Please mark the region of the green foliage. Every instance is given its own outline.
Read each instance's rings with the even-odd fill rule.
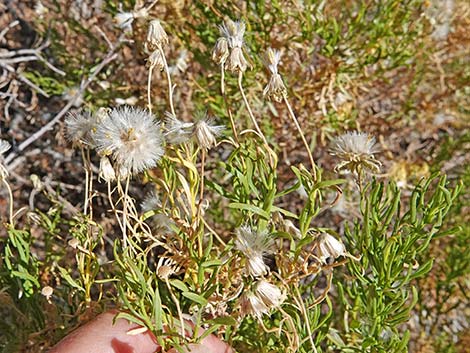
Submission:
[[[338,298],[344,308],[350,315],[342,321],[344,345],[337,348],[345,352],[361,351],[366,352],[406,352],[410,333],[403,330],[401,325],[410,318],[411,312],[418,299],[418,292],[413,283],[413,279],[422,278],[431,270],[434,259],[421,257],[427,251],[432,240],[439,236],[443,220],[461,190],[461,184],[450,190],[445,177],[434,176],[426,180],[422,180],[413,190],[407,212],[401,213],[400,191],[393,183],[386,186],[382,183],[374,182],[362,197],[361,206],[362,220],[356,222],[352,229],[348,228],[345,234],[352,249],[361,256],[360,261],[348,261],[349,276],[339,277],[335,281],[338,288]]]
[[[26,230],[17,230],[11,227],[8,231],[9,236],[6,241],[5,245],[3,258],[5,269],[9,275],[10,279],[10,285],[12,288],[12,292],[16,293],[16,296],[20,298],[24,295],[28,297],[32,296],[36,290],[41,286],[38,281],[39,269],[39,263],[37,259],[32,253],[32,240],[30,232]]]
[[[56,311],[51,311],[49,305],[40,290],[44,285],[42,276],[46,276],[54,265],[54,262],[61,258],[64,254],[56,244],[63,220],[60,208],[52,208],[46,213],[38,212],[37,225],[41,230],[39,239],[32,236],[31,228],[16,229],[13,225],[7,225],[8,238],[0,240],[0,247],[2,254],[0,261],[0,314],[2,318],[0,322],[0,351],[8,353],[20,351],[30,344],[30,335],[39,332],[43,332],[43,337],[55,340],[63,335],[63,329],[59,327],[60,323],[66,321],[64,317],[58,317]],[[61,309],[63,313],[72,311],[65,302]],[[54,328],[49,330],[51,322]],[[61,292],[66,295],[67,291]]]

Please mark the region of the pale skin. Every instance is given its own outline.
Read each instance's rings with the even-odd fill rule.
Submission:
[[[148,332],[129,336],[128,332],[138,327],[124,319],[119,319],[112,323],[117,311],[111,311],[100,315],[95,319],[74,331],[67,336],[49,351],[49,353],[147,353],[162,352],[161,348],[157,343],[152,334]],[[184,352],[191,353],[234,353],[233,349],[214,335],[210,335],[203,339],[200,344],[190,344]],[[171,349],[166,353],[177,353],[176,349]]]

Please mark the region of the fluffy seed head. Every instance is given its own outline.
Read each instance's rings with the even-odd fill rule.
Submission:
[[[329,258],[335,259],[341,256],[343,256],[347,253],[344,244],[339,240],[327,233],[321,233],[317,239],[318,245],[317,243],[319,254],[320,260],[324,262]]]
[[[169,143],[174,144],[178,144],[186,142],[190,139],[194,132],[195,127],[195,123],[189,123],[181,121],[175,116],[169,112],[165,112],[165,127],[166,131],[165,134],[165,138]]]
[[[122,108],[116,108],[111,111],[108,118],[102,121],[97,128],[96,139],[95,137],[98,152],[103,156],[112,156],[112,158],[117,165],[121,176],[129,174],[137,174],[149,168],[155,167],[164,152],[162,147],[163,139],[159,124],[154,120],[154,116],[143,109],[126,106]]]
[[[161,208],[161,202],[159,197],[155,190],[152,190],[146,194],[143,200],[140,205],[142,210],[144,213],[150,211],[157,210],[155,209]]]
[[[146,44],[149,50],[154,50],[165,45],[169,43],[168,37],[159,20],[154,19],[149,22],[148,32],[147,33]]]
[[[264,276],[269,270],[268,266],[264,262],[264,256],[271,252],[272,239],[269,236],[268,231],[258,232],[254,231],[248,226],[242,226],[237,230],[235,244],[236,249],[243,253],[247,262],[247,270],[248,274],[254,277]]]
[[[81,110],[77,112],[73,113],[69,113],[65,119],[65,122],[68,140],[72,142],[74,146],[78,146],[93,147],[95,144],[94,137],[99,121],[106,118],[106,112],[100,108],[95,115],[90,112],[85,110]]]
[[[335,167],[335,172],[344,169],[358,173],[362,170],[366,169],[373,172],[379,172],[381,164],[374,156],[377,151],[375,147],[375,138],[366,133],[355,132],[348,132],[338,137],[332,142],[332,146],[330,150],[331,154],[339,157],[342,161]]]
[[[216,138],[221,135],[225,127],[223,126],[213,124],[213,119],[208,117],[204,115],[204,116],[194,124],[194,134],[197,144],[202,148],[207,150],[216,145],[217,141]]]

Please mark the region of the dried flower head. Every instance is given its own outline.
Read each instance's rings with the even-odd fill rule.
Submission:
[[[281,102],[283,98],[287,96],[287,90],[279,73],[278,72],[278,65],[280,61],[281,55],[280,51],[272,50],[274,49],[269,48],[265,56],[265,64],[271,74],[268,84],[263,91],[263,95],[269,99],[273,99],[278,102]]]
[[[173,259],[165,257],[160,257],[160,258],[158,262],[156,270],[158,278],[162,280],[167,280],[170,276],[174,274],[180,270],[180,268],[176,262]]]
[[[129,174],[137,174],[149,168],[155,167],[157,163],[163,154],[163,136],[161,132],[159,123],[154,120],[154,116],[150,113],[142,109],[125,106],[124,107],[116,108],[111,111],[108,118],[103,120],[98,126],[95,139],[98,152],[103,156],[111,156],[117,165],[121,176]]]
[[[277,73],[273,74],[272,74],[268,83],[263,92],[263,95],[267,97],[269,100],[273,99],[277,102],[281,102],[287,95],[287,90],[280,75]]]
[[[166,131],[165,134],[165,138],[169,143],[174,144],[178,144],[186,142],[190,139],[194,132],[195,128],[195,124],[181,121],[175,116],[169,112],[165,112],[165,127]]]
[[[329,258],[335,259],[339,257],[347,254],[344,244],[339,240],[327,233],[323,233],[318,236],[317,241],[317,245],[320,261],[325,262]]]
[[[46,286],[42,288],[41,293],[45,298],[46,296],[47,301],[50,302],[50,300],[53,294],[53,288],[49,286]]]
[[[253,315],[260,319],[262,315],[268,313],[269,309],[258,296],[250,291],[246,291],[240,298],[240,302],[241,312],[242,316],[249,315]]]
[[[94,139],[99,122],[107,118],[107,108],[101,108],[94,114],[86,110],[82,110],[73,113],[69,113],[65,119],[66,133],[68,140],[72,142],[74,146],[94,147],[95,143]]]
[[[276,308],[280,306],[284,301],[286,297],[285,294],[278,287],[263,279],[256,282],[254,286],[254,291],[258,298],[262,301],[264,305],[270,309]]]
[[[159,20],[153,18],[149,23],[146,40],[146,45],[149,50],[154,50],[160,48],[169,43],[168,37]]]
[[[248,274],[254,277],[257,277],[265,275],[269,269],[264,260],[265,255],[271,252],[272,239],[269,236],[267,231],[260,232],[254,231],[248,226],[242,226],[237,230],[235,244],[236,249],[242,252],[246,258],[247,264],[247,270]]]
[[[230,52],[226,58],[225,55],[229,52],[224,49],[225,42],[220,38],[218,42],[220,47],[216,58],[219,58],[219,63],[222,64],[222,58],[225,63],[225,67],[230,71],[235,72],[243,72],[247,70],[248,63],[244,56],[242,48],[244,43],[243,38],[245,32],[246,26],[244,22],[240,21],[235,22],[229,19],[223,25],[219,26],[221,36],[226,39]]]
[[[374,156],[377,151],[375,147],[375,138],[366,133],[357,132],[348,132],[336,138],[333,142],[330,151],[331,154],[339,157],[342,161],[335,166],[335,172],[344,169],[358,173],[365,169],[375,172],[379,172],[381,164]]]
[[[237,72],[241,71],[242,72],[246,71],[248,64],[248,63],[244,56],[242,49],[238,47],[234,47],[231,51],[228,59],[226,64],[226,68],[230,71],[233,72]]]
[[[207,150],[216,145],[217,141],[216,138],[221,135],[225,127],[220,125],[213,125],[213,120],[215,119],[207,117],[205,114],[202,118],[200,117],[198,121],[194,125],[194,134],[197,144],[202,148]]]
[[[30,180],[35,190],[40,192],[41,191],[44,189],[44,185],[39,176],[35,174],[31,174],[30,176]]]
[[[228,39],[224,37],[219,37],[217,41],[213,50],[212,55],[212,59],[216,64],[220,65],[224,65],[230,53],[228,45]]]
[[[105,182],[109,183],[115,180],[116,178],[116,174],[114,169],[108,157],[104,156],[100,158],[100,165],[98,178],[100,179],[100,178],[104,180]]]
[[[163,71],[165,67],[165,63],[164,58],[160,50],[156,49],[148,57],[146,66],[153,69],[154,68],[158,69],[159,71]]]

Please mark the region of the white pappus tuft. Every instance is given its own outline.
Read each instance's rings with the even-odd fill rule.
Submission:
[[[85,110],[79,110],[78,112],[70,113],[65,117],[66,133],[67,139],[72,142],[74,146],[95,147],[95,142],[94,138],[99,123],[107,118],[108,110],[105,108],[99,108],[95,114],[93,114],[89,111]]]
[[[108,118],[103,120],[98,126],[95,138],[97,151],[103,156],[111,156],[116,164],[121,176],[128,173],[133,174],[137,174],[147,169],[155,167],[157,163],[163,154],[163,136],[158,122],[156,122],[153,115],[147,111],[139,108],[124,106],[124,107],[116,108],[111,111]]]
[[[247,264],[247,270],[248,274],[254,277],[264,276],[268,271],[268,267],[264,261],[264,256],[272,252],[271,247],[273,242],[267,231],[260,232],[254,231],[248,226],[242,226],[237,230],[235,244],[236,249],[243,253],[246,258]]]
[[[365,169],[374,172],[379,172],[381,164],[373,155],[378,151],[375,147],[375,138],[366,133],[354,131],[352,132],[348,132],[340,136],[333,140],[332,145],[329,152],[343,160],[335,166],[335,172],[344,169],[358,173]]]
[[[285,293],[282,292],[280,288],[273,284],[263,279],[258,281],[257,281],[254,287],[254,290],[259,299],[270,309],[279,307],[284,301],[286,297]]]
[[[165,129],[166,131],[164,135],[168,143],[173,144],[180,144],[188,141],[192,136],[194,132],[195,124],[193,123],[185,122],[180,120],[170,112],[165,112]]]

